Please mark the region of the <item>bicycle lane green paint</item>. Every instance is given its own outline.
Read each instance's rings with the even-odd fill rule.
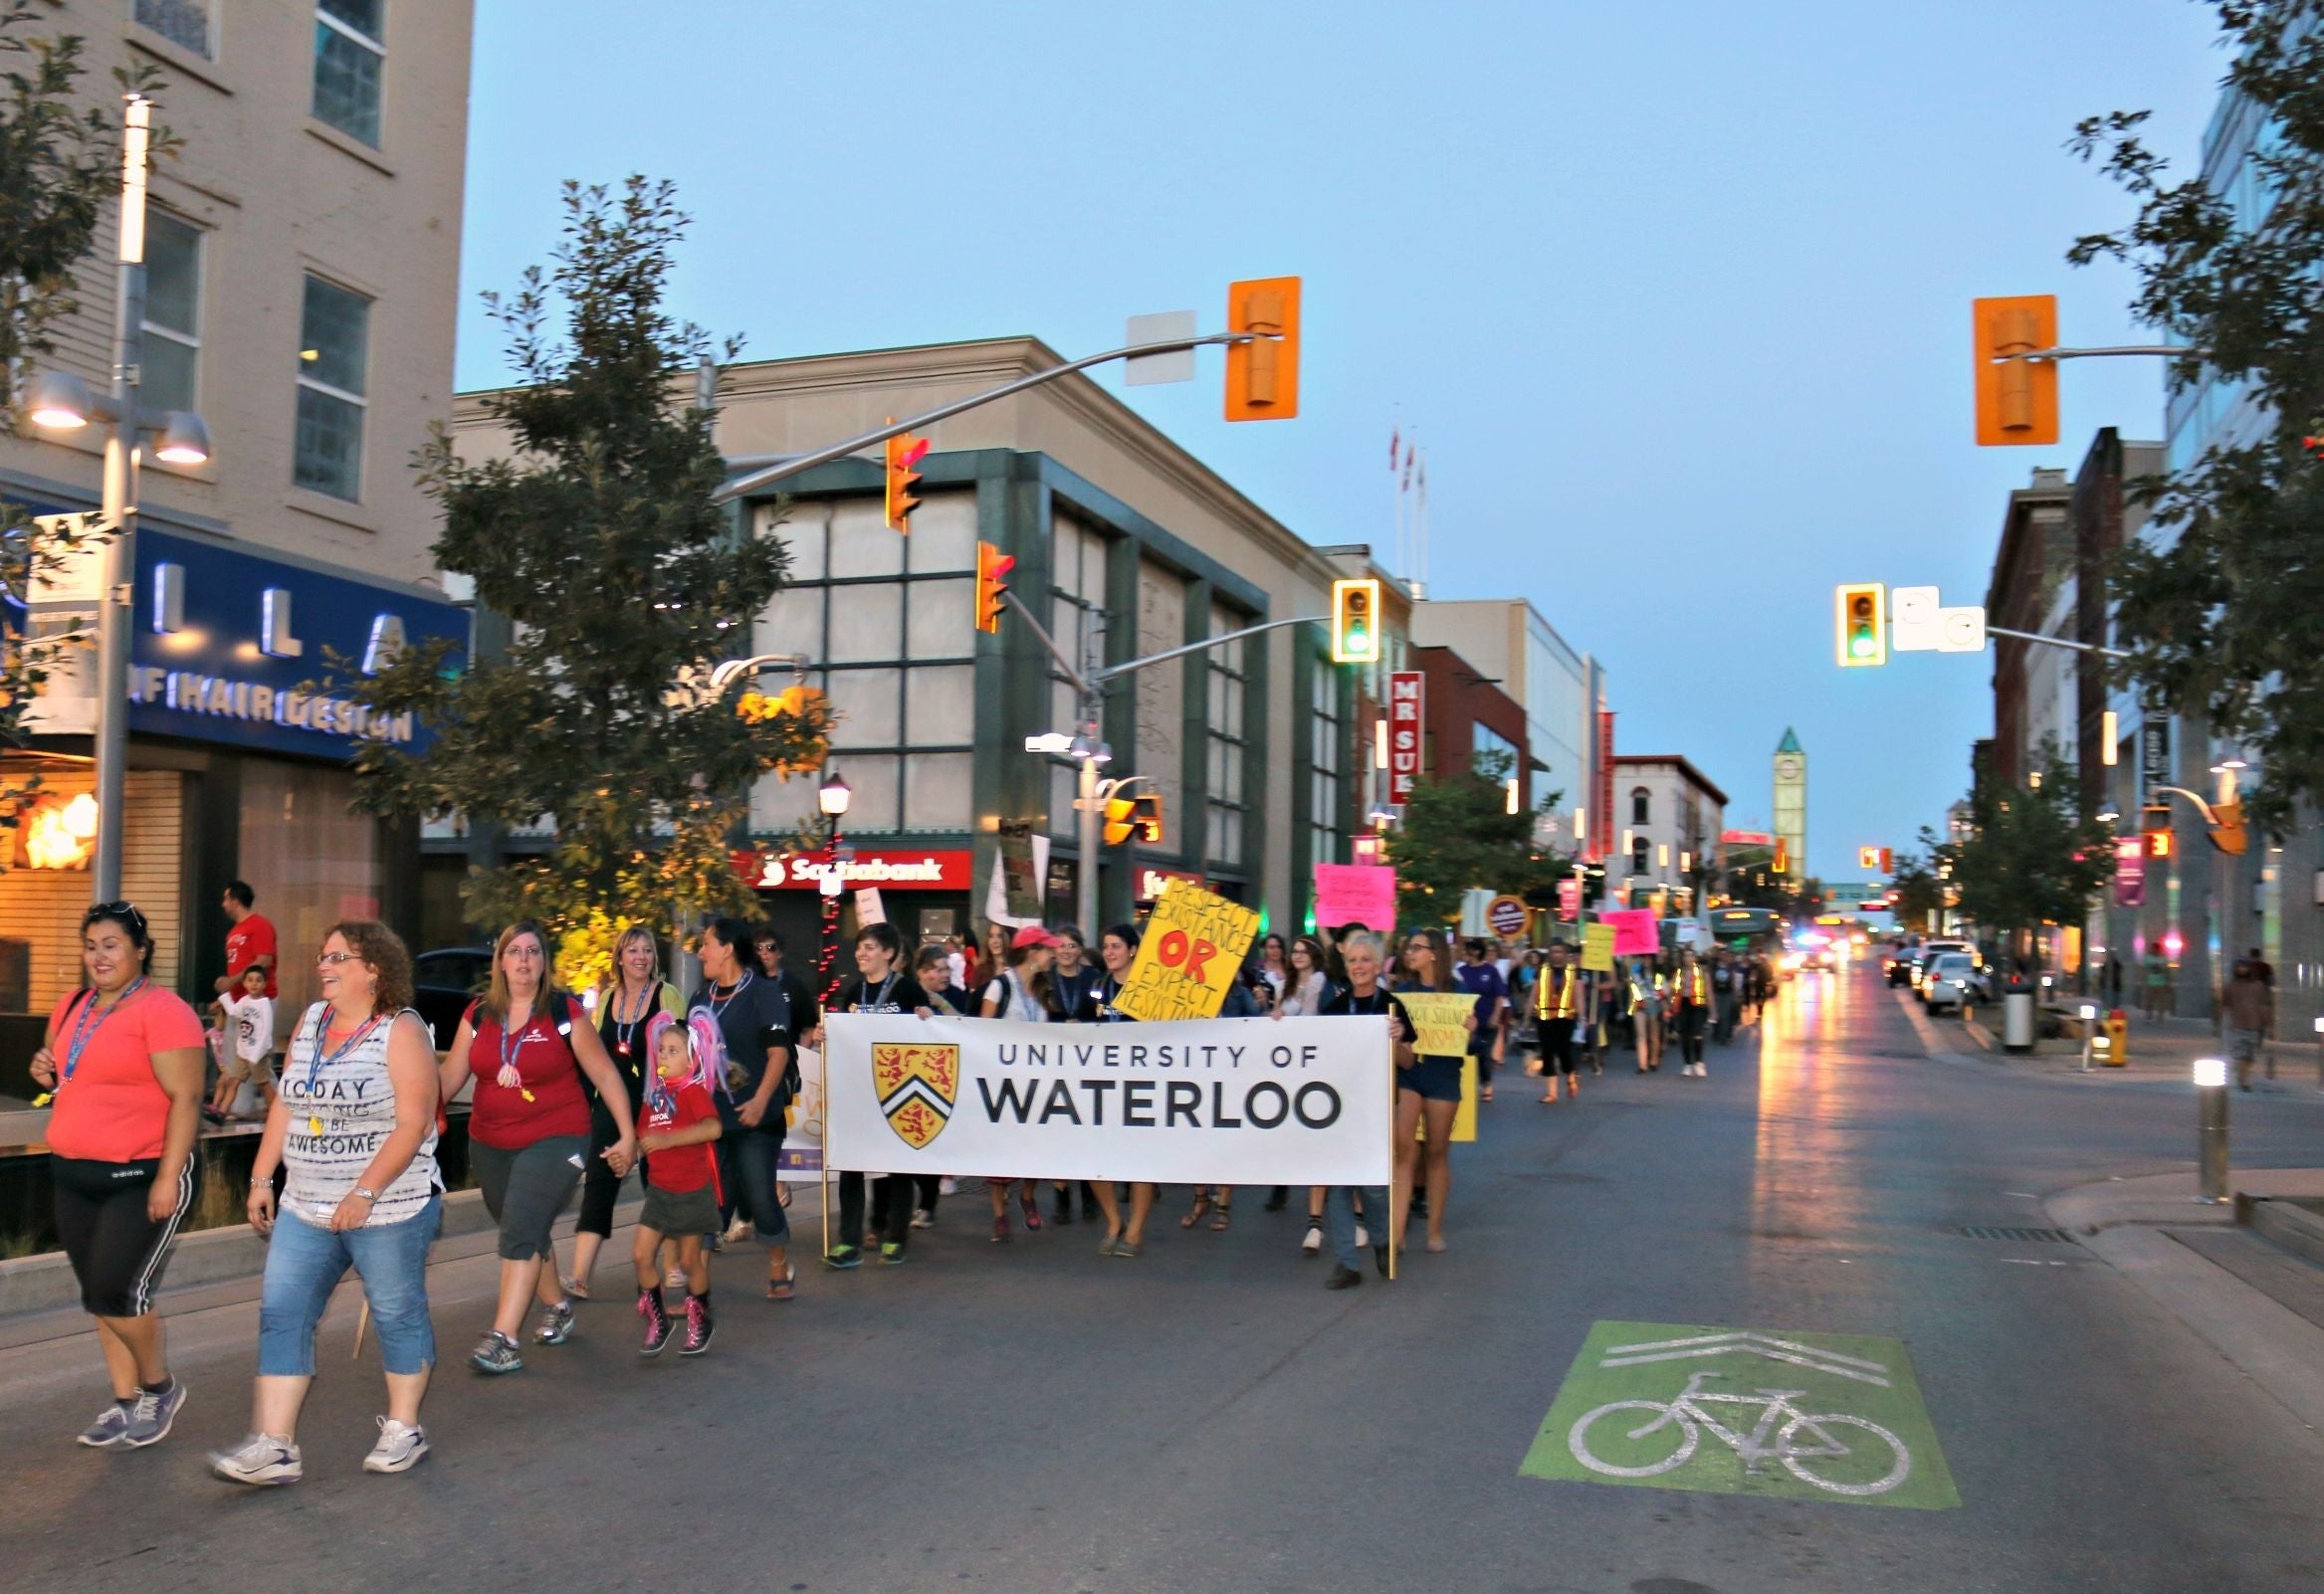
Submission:
[[[1547,1479],[1934,1509],[1961,1505],[1902,1341],[1886,1337],[1601,1320],[1594,1323],[1522,1465],[1520,1475]],[[1760,1441],[1765,1451],[1755,1466],[1709,1426],[1712,1420],[1748,1443],[1773,1407],[1777,1415]],[[1665,1413],[1689,1394],[1694,1389],[1682,1421]],[[1760,1391],[1796,1391],[1780,1406]],[[1690,1425],[1696,1434],[1691,1453],[1679,1460]],[[1650,1403],[1603,1411],[1614,1402]]]

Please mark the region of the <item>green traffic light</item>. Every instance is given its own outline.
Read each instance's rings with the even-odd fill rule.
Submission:
[[[1368,636],[1362,625],[1352,625],[1347,631],[1344,645],[1345,651],[1354,654],[1362,654],[1368,652]]]
[[[1869,658],[1875,653],[1877,646],[1876,640],[1868,633],[1860,633],[1851,639],[1850,651],[1853,656],[1859,658]]]

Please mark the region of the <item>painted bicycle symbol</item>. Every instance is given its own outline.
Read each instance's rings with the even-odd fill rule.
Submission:
[[[1576,1420],[1567,1440],[1572,1454],[1583,1466],[1611,1477],[1644,1478],[1671,1472],[1693,1458],[1705,1430],[1740,1455],[1748,1473],[1758,1474],[1764,1461],[1775,1458],[1803,1483],[1850,1497],[1876,1495],[1901,1486],[1911,1474],[1911,1453],[1896,1435],[1873,1421],[1841,1413],[1810,1414],[1792,1404],[1803,1390],[1759,1389],[1749,1393],[1710,1393],[1702,1386],[1723,1375],[1697,1370],[1677,1397],[1667,1403],[1645,1399],[1618,1400],[1596,1407]],[[1712,1408],[1759,1408],[1757,1417],[1730,1428]],[[1638,1427],[1627,1426],[1635,1418],[1645,1419]]]

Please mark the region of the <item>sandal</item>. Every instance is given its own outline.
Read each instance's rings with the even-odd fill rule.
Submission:
[[[1195,1196],[1193,1206],[1180,1221],[1181,1229],[1193,1229],[1210,1209],[1211,1201],[1207,1191],[1201,1191]]]
[[[1039,1231],[1043,1225],[1037,1201],[1031,1194],[1022,1194],[1019,1203],[1023,1214],[1025,1227],[1030,1232]]]
[[[795,1295],[795,1268],[786,1264],[785,1274],[781,1279],[770,1280],[766,1292],[766,1299],[775,1302],[786,1302],[792,1300]]]
[[[1231,1203],[1223,1203],[1218,1206],[1209,1226],[1212,1232],[1225,1232],[1230,1228]]]
[[[1134,1242],[1124,1239],[1116,1242],[1111,1255],[1117,1259],[1132,1260],[1140,1258],[1143,1254],[1144,1242]]]

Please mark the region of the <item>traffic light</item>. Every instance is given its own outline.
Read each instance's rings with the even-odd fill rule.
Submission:
[[[2054,360],[2003,359],[1998,357],[2057,347],[2057,308],[2054,295],[1974,299],[1973,308],[1977,444],[1981,446],[2049,445],[2059,442],[2058,365]]]
[[[980,540],[977,545],[976,592],[976,628],[980,631],[997,634],[1007,590],[1004,579],[1013,569],[1015,557],[1001,553],[994,545]]]
[[[917,467],[929,452],[930,439],[902,434],[887,440],[885,446],[885,523],[890,529],[909,535],[909,515],[921,500],[911,492],[921,480]]]
[[[2174,857],[2174,836],[2171,826],[2171,811],[2168,804],[2150,804],[2143,809],[2142,828],[2145,856],[2150,859],[2162,860]]]
[[[1136,798],[1125,796],[1116,796],[1105,799],[1104,808],[1103,843],[1109,846],[1118,845],[1131,839],[1137,828],[1133,820],[1138,806]]]
[[[1381,656],[1377,619],[1380,582],[1374,578],[1335,580],[1332,596],[1332,658],[1335,663],[1376,663]]]
[[[1892,848],[1879,848],[1878,861],[1879,873],[1884,877],[1894,875],[1894,857]]]
[[[1859,868],[1868,871],[1873,871],[1879,868],[1881,849],[1871,846],[1859,847]]]
[[[1262,334],[1248,341],[1227,345],[1224,415],[1227,421],[1287,419],[1297,416],[1300,298],[1300,278],[1289,277],[1230,283],[1227,330]]]
[[[1788,839],[1779,836],[1776,842],[1771,867],[1772,872],[1780,875],[1789,873]]]
[[[1842,584],[1835,589],[1835,605],[1838,663],[1841,667],[1881,666],[1887,662],[1887,646],[1885,604],[1886,589],[1883,583]]]
[[[2219,852],[2231,856],[2241,856],[2246,852],[2248,839],[2241,806],[2239,800],[2217,803],[2213,807],[2209,832],[2212,843]]]

